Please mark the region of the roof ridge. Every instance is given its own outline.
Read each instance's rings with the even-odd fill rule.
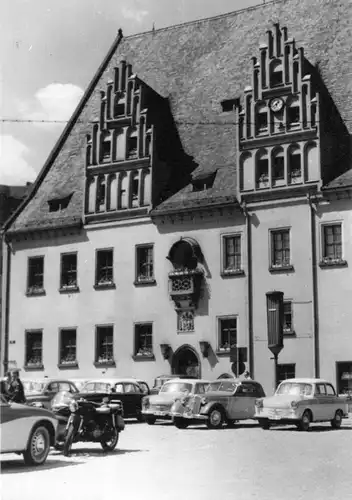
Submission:
[[[205,18],[198,19],[181,23],[175,24],[161,28],[140,32],[130,35],[124,36],[123,39],[129,39],[141,36],[149,33],[153,33],[171,30],[184,26],[195,24],[199,24],[211,20],[219,19],[244,12],[254,10],[268,6],[277,3],[283,3],[288,0],[271,0],[264,3],[259,3],[256,5],[228,12],[223,14],[219,14],[215,16],[209,16]]]

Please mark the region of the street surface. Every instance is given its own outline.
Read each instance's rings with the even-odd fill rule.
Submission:
[[[59,452],[52,450],[44,467],[27,468],[19,455],[2,455],[1,500],[98,500],[124,499],[183,500],[246,500],[250,499],[271,500],[331,500],[352,498],[352,423],[345,421],[341,430],[333,431],[329,424],[314,425],[309,433],[299,432],[293,427],[272,429],[264,432],[253,422],[244,423],[232,429],[209,430],[205,427],[192,427],[180,431],[169,423],[151,426],[130,422],[121,434],[118,447],[112,454],[105,454],[98,444],[74,443],[72,456],[66,458]]]

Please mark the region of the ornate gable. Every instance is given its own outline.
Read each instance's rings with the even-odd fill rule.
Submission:
[[[155,92],[132,72],[132,66],[122,59],[118,68],[114,68],[114,80],[107,81],[106,90],[101,91],[100,114],[93,123],[91,133],[87,135],[86,150],[86,179],[85,218],[86,222],[97,222],[126,217],[130,218],[147,214],[152,204],[152,189],[151,176],[153,165],[154,126],[151,122],[149,108],[155,106],[155,101],[162,99]]]
[[[244,105],[238,110],[238,150],[238,187],[241,197],[265,191],[286,191],[296,187],[319,182],[321,178],[319,146],[320,133],[319,126],[319,95],[312,80],[309,63],[305,60],[303,48],[297,48],[294,38],[288,38],[287,29],[276,24],[273,31],[267,31],[267,43],[259,46],[260,56],[252,58],[253,64],[251,85],[244,88]]]

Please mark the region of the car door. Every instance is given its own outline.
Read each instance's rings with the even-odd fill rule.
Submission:
[[[324,383],[316,383],[315,388],[314,397],[316,401],[316,404],[313,410],[313,417],[315,421],[319,421],[326,420],[329,413],[326,396],[326,388]]]
[[[230,418],[242,419],[253,418],[255,411],[255,401],[257,392],[256,388],[253,384],[247,383],[245,384],[241,384],[236,390],[232,397],[231,405],[231,409],[229,417]]]
[[[141,391],[135,384],[131,383],[124,383],[124,398],[125,402],[124,407],[125,415],[131,416],[135,416],[141,408],[141,403],[142,395]]]
[[[326,393],[326,400],[327,410],[329,418],[328,419],[330,420],[334,418],[336,411],[340,406],[335,390],[332,385],[327,383],[326,385],[325,383]]]

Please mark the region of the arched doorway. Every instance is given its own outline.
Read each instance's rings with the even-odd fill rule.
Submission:
[[[172,373],[179,375],[186,375],[201,378],[201,368],[199,358],[196,352],[192,347],[188,345],[184,345],[179,348],[174,354],[172,360]]]

